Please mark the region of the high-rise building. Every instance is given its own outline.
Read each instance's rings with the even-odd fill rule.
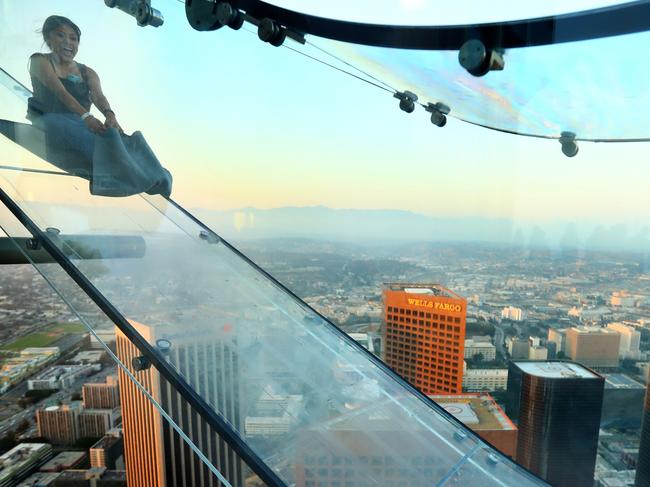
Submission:
[[[555,344],[555,352],[556,354],[560,352],[566,353],[566,329],[562,329],[548,328],[548,336],[547,338],[548,342]]]
[[[115,427],[120,417],[120,411],[118,407],[112,410],[108,409],[86,409],[81,412],[78,417],[79,425],[79,433],[81,438],[100,438],[109,430],[114,427]]]
[[[79,440],[80,436],[78,417],[82,410],[81,402],[76,401],[68,405],[52,406],[37,410],[36,414],[38,433],[40,437],[45,438],[52,443],[57,444],[69,445],[73,444]]]
[[[511,362],[509,367],[507,413],[513,419],[519,419],[519,427],[516,461],[556,487],[592,487],[598,442],[604,383],[603,377],[577,363],[550,361],[543,362],[529,361],[525,362]]]
[[[124,448],[128,487],[196,486],[215,487],[221,485],[218,479],[171,426],[121,368],[119,374],[119,384],[122,409]],[[201,330],[194,328],[192,334],[162,326],[149,326],[133,322],[137,332],[152,344],[162,339],[171,344],[168,352],[181,373],[186,377],[201,376],[205,389],[211,391],[210,401],[217,405],[228,421],[243,432],[239,403],[238,358],[232,344],[226,341],[204,338],[213,336],[213,330],[205,330],[205,336],[200,335]],[[150,367],[146,370],[133,373],[152,396],[187,434],[211,462],[232,485],[243,485],[244,464],[218,434],[154,368]],[[116,348],[118,357],[127,367],[132,367],[132,359],[141,355],[139,351],[121,331],[116,329]]]
[[[548,357],[548,348],[541,346],[530,346],[529,349],[529,354],[528,358],[531,360],[546,360]]]
[[[523,321],[524,317],[524,313],[522,309],[510,306],[509,306],[502,309],[501,316],[502,319],[506,319],[514,321]]]
[[[466,302],[462,297],[439,285],[401,284],[386,284],[383,291],[385,338],[385,361],[391,367],[426,394],[447,393],[461,393],[466,325]]]
[[[91,409],[112,409],[120,406],[118,381],[116,376],[108,376],[105,383],[87,383],[83,385],[82,392],[84,407]]]
[[[619,356],[622,358],[638,358],[640,351],[640,332],[633,327],[622,323],[611,323],[606,327],[617,332],[620,334]]]
[[[511,337],[507,342],[508,352],[511,359],[527,359],[529,355],[529,341],[526,339],[515,337]]]
[[[514,458],[517,440],[517,428],[488,393],[465,393],[458,395],[433,395],[429,397],[484,439],[500,450],[504,454]]]
[[[595,326],[580,326],[567,329],[566,337],[567,356],[573,360],[588,367],[618,367],[619,353],[620,334],[613,330]]]
[[[650,485],[650,376],[647,380],[648,385],[646,391],[643,413],[642,426],[636,471],[635,487],[645,487]]]
[[[646,389],[644,385],[626,375],[619,373],[612,374],[602,374],[605,379],[602,414],[601,419],[601,426],[609,428],[631,429],[632,428],[637,429],[641,427],[644,398]]]

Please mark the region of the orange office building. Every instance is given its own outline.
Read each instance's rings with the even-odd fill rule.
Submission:
[[[462,380],[466,323],[466,299],[439,285],[407,284],[392,284],[385,284],[383,289],[385,346],[384,361],[398,373],[426,394],[462,394]]]

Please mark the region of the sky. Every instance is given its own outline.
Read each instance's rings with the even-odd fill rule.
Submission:
[[[239,31],[195,32],[186,22],[183,5],[175,0],[153,2],[165,15],[164,27],[139,29],[132,18],[98,0],[0,0],[0,62],[29,86],[26,60],[30,53],[44,49],[37,30],[46,16],[55,13],[71,17],[83,31],[77,60],[97,70],[105,92],[126,132],[141,130],[163,163],[174,175],[174,198],[188,208],[215,210],[316,206],[365,209],[399,209],[436,217],[486,217],[538,222],[581,221],[642,227],[648,224],[650,193],[646,189],[648,144],[580,144],[580,154],[570,159],[562,155],[557,141],[504,134],[451,119],[443,129],[432,126],[424,109],[404,114],[391,94],[305,57],[287,47],[276,48],[260,42],[250,26]],[[498,91],[504,78],[517,97],[510,121],[528,129],[531,123],[517,115],[535,104],[535,110],[543,109],[547,96],[554,109],[576,98],[587,107],[605,104],[609,98],[629,94],[612,83],[624,83],[625,91],[634,88],[615,69],[601,71],[609,92],[593,98],[595,90],[604,90],[597,70],[579,68],[594,59],[574,58],[580,78],[570,87],[556,85],[564,60],[541,82],[535,76],[535,56],[512,53],[510,75],[529,69],[531,76],[503,78],[508,72],[488,74],[482,87],[485,97],[503,96]],[[406,87],[410,73],[399,70],[411,61],[398,51],[342,47],[329,42],[310,39],[370,70],[392,81]],[[449,60],[454,53],[433,54],[426,67],[429,83],[421,83],[421,92],[451,94],[476,81]],[[612,126],[636,131],[648,125],[639,122],[648,112],[641,110],[638,117],[607,106],[607,110],[584,111],[576,122],[587,127]],[[456,112],[494,118],[493,108],[489,114],[474,93],[456,101]],[[407,0],[391,4],[407,18],[409,12],[430,8],[431,3]],[[453,22],[475,14],[467,0],[441,17]],[[0,98],[4,110],[18,117],[24,107],[4,93]],[[563,8],[557,1],[547,11],[518,9],[510,15],[543,14]],[[0,143],[0,148],[18,163],[26,164],[26,157]],[[640,100],[622,100],[625,109],[647,106],[648,94]],[[558,46],[541,57],[549,63],[565,48]],[[66,193],[49,190],[51,200],[66,203]],[[578,7],[599,6],[609,2],[586,1],[575,2]],[[315,50],[287,42],[287,46],[314,54]],[[352,8],[349,15],[360,15]]]

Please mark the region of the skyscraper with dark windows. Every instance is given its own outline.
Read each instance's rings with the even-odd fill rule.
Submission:
[[[519,361],[510,363],[508,382],[508,398],[507,413],[513,419],[519,419],[519,430],[516,457],[516,461],[553,485],[559,487],[592,487],[598,442],[604,384],[604,378],[582,365],[571,362],[547,361]]]
[[[650,486],[650,380],[647,385],[643,413],[642,425],[640,443],[637,466],[636,470],[635,485],[637,487]]]
[[[197,486],[214,487],[222,485],[220,481],[126,374],[119,369],[119,382],[123,422],[125,462],[129,487],[192,487]],[[162,339],[169,343],[168,357],[183,376],[198,381],[191,384],[197,392],[216,406],[226,419],[238,429],[241,422],[239,410],[239,390],[237,357],[232,347],[221,340],[213,340],[199,335],[195,329],[192,336],[167,329],[163,326],[150,326],[133,323],[137,331],[152,344]],[[132,359],[142,354],[121,331],[116,329],[117,356],[131,371],[152,396],[205,455],[208,459],[232,485],[243,485],[244,463],[214,430],[164,378],[153,367],[137,372],[131,369]]]
[[[383,307],[385,342],[385,362],[393,369],[426,394],[462,393],[462,383],[466,321],[466,302],[464,298],[437,284],[386,284],[383,291]]]

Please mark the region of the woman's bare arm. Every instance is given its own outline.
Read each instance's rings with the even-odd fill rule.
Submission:
[[[87,75],[91,99],[95,106],[106,116],[106,127],[112,127],[121,131],[121,128],[117,122],[115,114],[102,90],[99,77],[95,71],[87,67]]]
[[[45,86],[52,91],[57,98],[71,111],[81,116],[87,111],[64,87],[46,56],[42,54],[33,54],[30,58],[30,73],[32,77],[37,79]]]

